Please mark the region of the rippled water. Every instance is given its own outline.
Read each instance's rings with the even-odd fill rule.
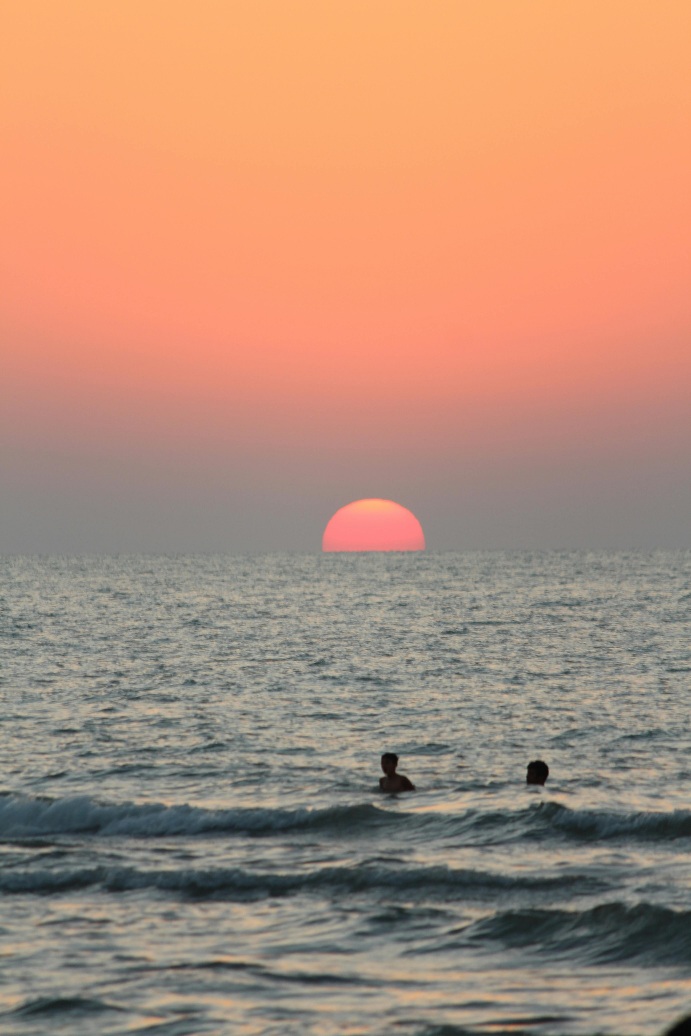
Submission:
[[[0,1032],[12,1034],[96,1033],[383,1034],[442,1036],[465,1033],[654,1034],[691,1009],[691,827],[689,729],[691,694],[691,553],[623,554],[574,553],[0,559],[0,959]],[[378,793],[379,754],[394,749],[419,791],[398,797]],[[552,771],[546,788],[525,787],[526,762],[545,757]]]

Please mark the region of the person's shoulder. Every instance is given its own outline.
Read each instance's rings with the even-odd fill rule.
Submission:
[[[379,777],[379,788],[383,790],[385,785],[386,778],[385,777],[381,777],[380,779]]]
[[[415,787],[408,777],[401,775],[402,783],[403,790],[410,791],[416,791]]]

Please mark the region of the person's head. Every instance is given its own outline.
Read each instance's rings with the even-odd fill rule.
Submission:
[[[544,785],[549,775],[549,768],[545,762],[541,760],[530,761],[527,767],[526,783],[534,785]]]
[[[398,757],[396,753],[386,752],[381,757],[381,768],[385,775],[392,776],[395,774],[398,763]]]

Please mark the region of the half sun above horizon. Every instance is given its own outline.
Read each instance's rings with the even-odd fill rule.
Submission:
[[[391,500],[369,498],[355,501],[339,509],[329,521],[323,534],[322,549],[326,552],[365,551],[420,551],[425,549],[425,539],[421,524],[411,511]]]

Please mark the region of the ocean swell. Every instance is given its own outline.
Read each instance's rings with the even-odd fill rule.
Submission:
[[[684,966],[691,964],[691,911],[681,911],[645,902],[633,905],[612,901],[581,911],[557,909],[532,909],[503,911],[477,923],[465,933],[469,941],[482,944],[498,941],[505,947],[518,950],[530,948],[552,959],[559,957],[569,959],[576,955],[587,964],[636,964],[641,965],[670,964]]]
[[[471,900],[494,899],[498,896],[533,893],[542,897],[546,891],[592,891],[592,880],[576,876],[555,878],[507,875],[502,873],[444,866],[410,866],[403,869],[371,862],[349,866],[325,866],[297,873],[249,870],[237,867],[148,869],[144,868],[99,866],[59,870],[35,866],[29,869],[0,871],[0,894],[28,894],[45,895],[96,887],[112,892],[152,889],[192,897],[215,897],[242,900],[301,894],[323,895],[383,893],[415,899],[444,899],[448,897]]]

